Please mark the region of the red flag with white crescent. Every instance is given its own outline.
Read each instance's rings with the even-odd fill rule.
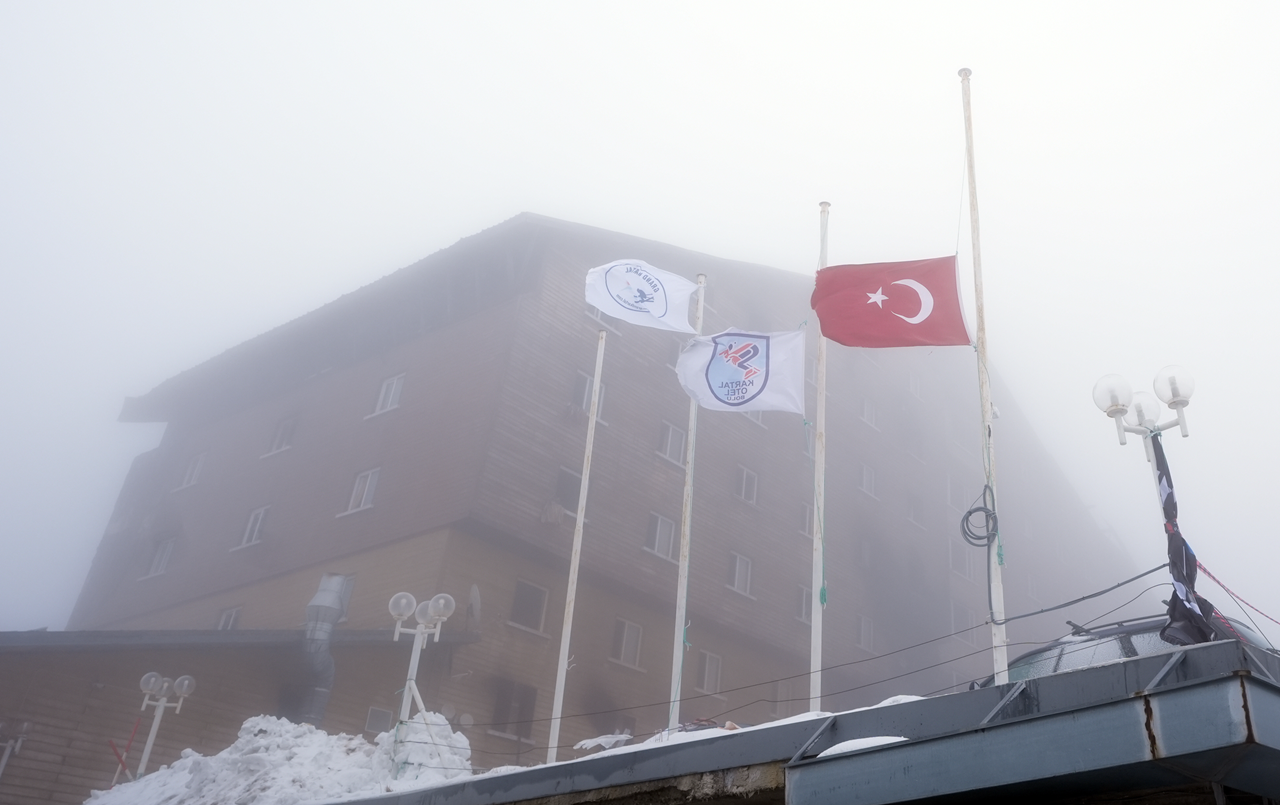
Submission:
[[[846,346],[879,347],[969,345],[971,341],[965,322],[959,294],[955,255],[946,257],[900,262],[834,266],[819,270],[810,303],[818,316],[823,336]]]

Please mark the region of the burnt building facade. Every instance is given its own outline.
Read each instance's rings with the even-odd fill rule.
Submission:
[[[135,460],[70,622],[69,630],[285,630],[305,627],[307,606],[322,583],[342,599],[337,631],[389,630],[387,600],[402,589],[422,599],[446,591],[459,603],[418,677],[427,706],[450,715],[472,741],[478,767],[540,761],[545,754],[598,331],[607,338],[561,742],[618,731],[653,732],[667,721],[688,400],[676,381],[673,364],[686,336],[602,318],[582,301],[585,272],[614,258],[637,258],[686,277],[708,275],[705,333],[737,327],[768,332],[808,327],[811,365],[819,332],[807,304],[813,278],[524,213],[185,371],[125,405],[122,420],[168,423],[160,446]],[[969,348],[860,350],[832,346],[829,365],[824,707],[855,707],[895,693],[934,693],[958,688],[990,672],[984,554],[959,539],[959,518],[979,497],[983,486],[974,359]],[[812,546],[814,385],[807,385],[808,415],[701,412],[698,426],[682,717],[755,723],[807,710]],[[1091,589],[1082,543],[1096,556],[1113,553],[1008,396],[1000,398],[1001,514],[1010,563],[1005,577],[1009,612],[1032,611]],[[339,666],[324,728],[358,733],[398,706],[398,687],[347,689],[377,675],[346,673]],[[276,713],[299,717],[299,679],[278,685]]]

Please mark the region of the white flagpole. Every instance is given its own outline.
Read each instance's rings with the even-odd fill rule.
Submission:
[[[822,637],[823,609],[825,601],[824,544],[825,523],[826,355],[826,338],[819,335],[817,353],[816,379],[817,390],[814,453],[815,468],[814,483],[814,507],[812,574],[811,629],[810,688],[809,711],[821,711],[821,699]],[[820,244],[819,269],[827,267],[827,241],[829,202],[820,202]]]
[[[991,489],[992,508],[996,508],[996,478],[992,427],[993,415],[988,367],[979,236],[979,218],[977,197],[969,80],[971,72],[967,67],[958,71],[961,79],[966,141],[966,150],[977,321],[977,338],[976,343],[986,482]],[[1002,547],[998,531],[988,546],[989,597],[995,683],[1002,684],[1008,682],[1007,638],[1003,621],[1005,617],[1002,576]]]
[[[569,650],[583,535],[583,529],[594,438],[597,417],[606,335],[606,331],[602,329],[598,335],[598,345],[591,397],[578,507],[571,554],[569,574],[560,644],[547,759],[547,764],[556,762]]]
[[[668,728],[674,731],[679,725],[679,718],[684,651],[686,640],[687,594],[691,539],[692,485],[698,406],[697,400],[691,398],[690,403],[686,446],[685,467],[686,472],[681,520],[681,537],[677,589],[677,597],[673,649],[670,706]],[[704,308],[706,276],[699,274],[695,319],[695,334],[701,336]]]

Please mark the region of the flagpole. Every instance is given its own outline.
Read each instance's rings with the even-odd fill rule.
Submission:
[[[561,635],[548,748],[547,763],[556,762],[570,642],[580,561],[588,486],[598,409],[606,335],[606,331],[602,329],[598,335],[598,342],[589,412],[588,425],[575,527],[571,553],[569,574]]]
[[[815,454],[813,546],[810,617],[811,625],[810,689],[809,711],[821,711],[821,699],[822,637],[823,610],[826,598],[824,565],[826,421],[826,338],[819,335],[816,362],[816,417],[814,450]],[[827,245],[829,202],[820,202],[820,239],[819,270],[828,267]]]
[[[673,730],[679,726],[681,687],[686,640],[687,597],[691,541],[692,485],[698,409],[697,399],[690,398],[685,463],[685,478],[681,519],[681,537],[678,573],[676,610],[673,649],[670,703],[668,729]],[[701,335],[704,311],[706,275],[699,274],[695,318],[695,335]]]
[[[961,79],[966,142],[966,159],[969,195],[977,325],[977,337],[976,344],[986,482],[991,491],[991,509],[996,510],[996,477],[992,431],[993,412],[990,394],[980,249],[979,224],[969,80],[971,72],[967,67],[958,71]],[[989,599],[995,684],[1002,684],[1008,682],[1007,640],[1003,621],[1005,617],[1002,575],[1003,555],[998,527],[988,546]]]

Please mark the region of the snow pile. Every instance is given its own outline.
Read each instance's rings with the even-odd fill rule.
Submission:
[[[819,753],[817,757],[824,757],[852,752],[879,746],[906,741],[907,739],[900,736],[871,736],[862,738],[853,739],[839,743]]]
[[[453,732],[443,715],[423,712],[401,730],[405,739],[396,744],[394,732],[380,734],[372,745],[361,736],[330,735],[307,724],[298,724],[265,715],[246,720],[235,743],[210,758],[187,749],[178,761],[136,781],[105,791],[95,791],[88,801],[92,805],[299,805],[314,802],[327,802],[428,787],[471,774],[469,741],[463,734]]]

